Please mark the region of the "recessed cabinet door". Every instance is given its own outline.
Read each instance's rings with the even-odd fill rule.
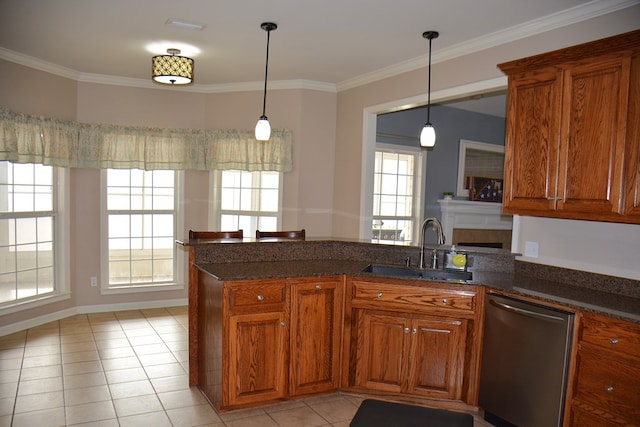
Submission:
[[[390,315],[372,314],[363,309],[360,320],[361,324],[358,329],[362,332],[361,340],[358,344],[357,351],[356,385],[370,389],[394,392],[401,392],[403,388],[403,381],[407,375],[406,355],[408,354],[410,341],[410,320]]]
[[[408,392],[412,394],[445,399],[461,399],[462,393],[463,372],[465,349],[465,335],[466,321],[462,320],[446,319],[437,320],[415,319],[412,325],[412,333],[411,349],[408,359],[410,366]]]
[[[625,143],[625,126],[627,119],[627,103],[629,91],[629,57],[623,58],[618,57],[610,59],[602,58],[591,59],[568,69],[564,76],[564,102],[560,158],[560,171],[558,183],[558,202],[557,209],[567,212],[579,212],[599,214],[622,213],[622,199],[623,167]]]
[[[229,405],[237,405],[262,402],[279,398],[285,396],[287,391],[286,356],[288,329],[284,312],[268,312],[262,313],[231,315],[229,321],[230,331],[228,355],[229,356],[228,391]]]
[[[626,147],[627,155],[625,161],[626,179],[625,210],[624,214],[634,218],[640,223],[640,54],[636,54],[631,60],[629,103],[627,118],[627,130]]]
[[[521,73],[515,76],[509,76],[508,103],[505,156],[505,175],[503,205],[503,210],[508,213],[518,213],[522,211],[547,211],[556,207],[557,174],[559,150],[562,80],[560,70],[552,67],[540,71]]]
[[[309,279],[291,280],[291,321],[290,342],[291,350],[290,379],[291,395],[298,395],[332,390],[338,387],[340,360],[342,289],[340,279],[315,278]]]

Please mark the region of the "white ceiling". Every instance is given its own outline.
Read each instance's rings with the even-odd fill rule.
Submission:
[[[190,90],[214,91],[241,86],[259,88],[264,78],[266,34],[259,26],[264,21],[273,21],[280,27],[271,33],[269,83],[295,82],[340,90],[366,80],[427,65],[428,41],[421,36],[424,30],[438,30],[441,36],[433,41],[433,61],[490,46],[631,6],[636,0],[326,0],[19,0],[0,0],[0,57],[72,77],[82,81],[121,80],[131,84],[150,84],[151,56],[164,53],[168,47],[182,48],[182,53],[195,59],[195,85]],[[192,30],[166,25],[168,18],[172,18],[205,25],[203,30]]]

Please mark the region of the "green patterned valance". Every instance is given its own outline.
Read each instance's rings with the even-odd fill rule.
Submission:
[[[223,170],[272,171],[287,172],[292,169],[292,132],[287,130],[273,130],[269,142],[260,142],[255,139],[253,130],[213,130],[167,129],[109,125],[96,125],[38,117],[15,113],[7,110],[0,110],[0,160],[24,163],[37,163],[59,167],[132,169],[157,170]]]

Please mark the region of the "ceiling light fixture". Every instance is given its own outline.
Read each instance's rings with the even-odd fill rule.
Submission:
[[[431,78],[431,50],[432,40],[438,37],[439,33],[435,31],[424,31],[423,38],[429,39],[429,54],[428,77],[428,92],[427,115],[427,121],[421,132],[420,139],[420,145],[423,147],[435,147],[436,135],[434,127],[430,122],[430,112]]]
[[[265,75],[264,84],[263,107],[262,113],[255,127],[255,136],[257,140],[264,141],[268,141],[271,133],[271,128],[267,116],[265,115],[266,107],[267,83],[268,68],[269,50],[270,32],[276,30],[278,26],[274,23],[266,22],[261,24],[261,28],[267,32],[267,45],[266,52]]]
[[[192,83],[193,79],[194,64],[194,60],[188,57],[180,56],[181,51],[178,49],[167,49],[168,55],[160,55],[152,57],[152,78],[155,82],[172,85],[183,85]]]

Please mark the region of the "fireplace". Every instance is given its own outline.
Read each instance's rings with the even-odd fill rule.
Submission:
[[[441,221],[448,244],[467,246],[491,247],[511,250],[512,226],[512,216],[502,214],[502,203],[464,201],[460,200],[438,200],[441,210]]]

